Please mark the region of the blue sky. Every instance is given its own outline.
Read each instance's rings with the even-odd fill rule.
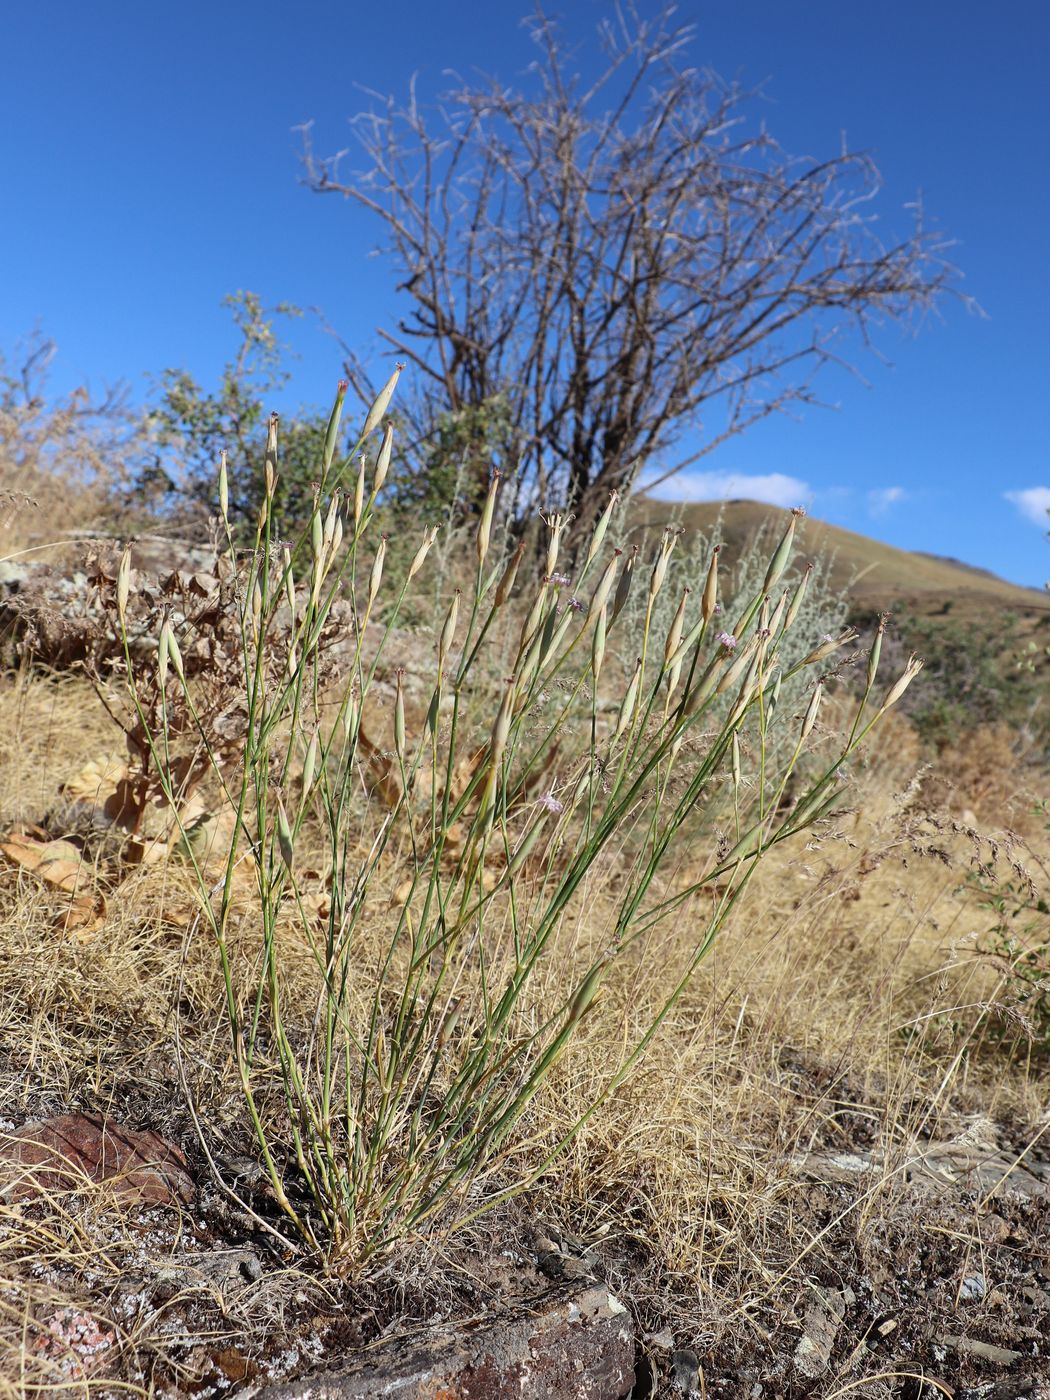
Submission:
[[[526,1],[475,6],[443,0],[402,0],[399,5],[187,1],[162,7],[121,0],[25,0],[6,9],[0,115],[4,137],[4,215],[0,222],[0,343],[7,349],[37,325],[59,343],[55,387],[127,380],[138,395],[165,365],[185,366],[208,384],[234,347],[222,296],[241,287],[322,310],[346,340],[381,359],[373,332],[391,314],[393,275],[371,252],[379,231],[349,204],[312,195],[299,184],[297,124],[311,119],[320,152],[350,144],[347,117],[367,104],[358,85],[401,93],[415,71],[423,93],[441,90],[443,69],[486,68],[512,81],[532,55],[518,21]],[[867,384],[835,371],[818,386],[835,410],[807,408],[799,419],[771,419],[721,448],[674,488],[679,496],[755,495],[790,504],[803,499],[814,514],[904,547],[951,555],[1033,585],[1050,576],[1044,509],[1050,502],[1047,406],[1050,402],[1050,261],[1046,254],[1050,190],[1043,163],[1050,130],[1050,87],[1045,80],[1050,11],[1040,0],[888,0],[877,8],[846,0],[682,0],[679,16],[699,25],[693,61],[766,88],[760,114],[788,151],[819,156],[835,152],[841,137],[873,154],[886,180],[879,208],[887,230],[907,228],[903,206],[920,190],[929,216],[958,242],[953,254],[984,317],[952,304],[914,340],[890,328],[879,344],[888,362],[863,361]],[[294,400],[327,404],[339,367],[338,347],[309,318],[295,328]],[[571,36],[584,41],[611,7],[607,0],[562,0],[559,11]]]

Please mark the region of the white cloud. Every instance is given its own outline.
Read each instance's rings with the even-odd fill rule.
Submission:
[[[1048,523],[1047,513],[1050,509],[1050,487],[1038,486],[1021,490],[1004,492],[1006,499],[1016,506],[1023,515],[1034,523],[1045,528]]]
[[[737,499],[748,499],[783,507],[793,507],[811,500],[813,493],[809,485],[799,479],[783,473],[772,473],[760,475],[726,472],[693,472],[685,471],[671,477],[654,488],[652,494],[657,499],[682,502],[698,502]],[[639,484],[645,490],[645,479]]]
[[[903,488],[898,485],[884,488],[868,490],[867,495],[868,511],[873,515],[883,515],[893,506],[907,499],[909,493]]]

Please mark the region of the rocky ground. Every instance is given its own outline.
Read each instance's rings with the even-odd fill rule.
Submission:
[[[586,1244],[517,1208],[490,1223],[469,1245],[401,1255],[366,1286],[316,1273],[307,1261],[285,1257],[278,1243],[216,1188],[198,1151],[90,1114],[68,1114],[4,1128],[2,1252],[39,1296],[20,1362],[27,1392],[57,1394],[62,1385],[89,1384],[92,1395],[122,1394],[129,1383],[160,1395],[298,1397],[383,1395],[486,1399],[496,1395],[604,1400],[667,1395],[793,1400],[811,1396],[953,1396],[960,1400],[1050,1397],[1050,1157],[1041,1146],[978,1117],[961,1123],[953,1140],[914,1142],[889,1155],[864,1147],[815,1152],[790,1164],[784,1188],[808,1217],[812,1250],[771,1275],[767,1294],[742,1300],[737,1316],[698,1315],[693,1329],[669,1327],[654,1311],[653,1272],[624,1231]],[[68,1247],[46,1259],[39,1240],[56,1234],[56,1218],[76,1222],[80,1253]],[[246,1162],[221,1162],[223,1173],[260,1211]]]

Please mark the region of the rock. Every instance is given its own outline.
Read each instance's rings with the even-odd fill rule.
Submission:
[[[136,1131],[94,1114],[69,1114],[29,1123],[14,1133],[0,1139],[0,1196],[12,1201],[41,1193],[77,1190],[90,1182],[105,1182],[121,1200],[164,1205],[191,1203],[195,1195],[195,1186],[183,1151],[152,1131]]]
[[[178,1294],[193,1290],[218,1290],[222,1293],[235,1292],[262,1277],[264,1265],[252,1250],[238,1249],[221,1249],[159,1262],[153,1285],[154,1296],[162,1300],[168,1300]]]
[[[804,1331],[794,1354],[795,1365],[803,1376],[812,1379],[822,1374],[829,1365],[833,1348],[844,1319],[847,1308],[855,1303],[856,1297],[852,1290],[835,1291],[813,1288],[805,1314]]]
[[[601,1285],[557,1296],[531,1315],[439,1336],[411,1348],[394,1343],[384,1350],[369,1353],[367,1364],[359,1361],[296,1381],[276,1383],[241,1393],[265,1400],[370,1400],[379,1395],[391,1400],[495,1400],[512,1394],[518,1400],[624,1400],[634,1386],[634,1332],[627,1309]]]
[[[984,1298],[987,1292],[987,1283],[984,1274],[978,1273],[964,1277],[960,1285],[959,1292],[959,1299],[966,1302],[978,1301]]]
[[[942,1335],[937,1340],[944,1346],[987,1362],[1003,1365],[1010,1365],[1023,1358],[1023,1353],[1010,1349],[993,1345],[973,1338],[958,1336]]]
[[[694,1351],[682,1349],[674,1352],[671,1357],[670,1366],[671,1383],[677,1393],[687,1397],[698,1394],[699,1359]]]

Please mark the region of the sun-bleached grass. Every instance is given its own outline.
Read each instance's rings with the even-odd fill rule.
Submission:
[[[966,831],[944,829],[941,806],[927,807],[930,782],[914,783],[917,756],[908,724],[894,720],[855,768],[843,817],[798,848],[774,850],[662,1027],[661,1036],[527,1196],[527,1210],[635,1262],[610,1277],[644,1325],[697,1341],[747,1326],[752,1312],[793,1306],[800,1278],[816,1267],[836,1268],[807,1205],[810,1190],[797,1165],[812,1151],[886,1150],[891,1166],[856,1212],[886,1210],[900,1188],[891,1164],[918,1132],[951,1134],[972,1114],[1036,1124],[1046,1099],[1046,1067],[994,1053],[959,1054],[978,1040],[980,1012],[965,1023],[956,1008],[981,1000],[967,981],[988,975],[970,955],[979,912],[958,896],[973,848]],[[221,1029],[222,979],[210,940],[165,921],[165,910],[185,895],[192,871],[172,863],[134,875],[93,942],[57,935],[52,922],[61,898],[8,865],[0,874],[0,1019],[4,1068],[0,1096],[10,1123],[78,1103],[136,1116],[179,1137],[187,1127],[176,1096],[172,1010],[179,1018],[184,1064],[216,1151],[227,1146],[243,1157],[250,1139],[228,1035]],[[602,1088],[609,1064],[661,1004],[702,915],[686,903],[678,921],[610,970],[600,1015],[590,1016],[532,1104],[522,1159],[508,1158],[506,1181],[535,1164]],[[0,729],[7,745],[0,771],[0,810],[40,821],[61,785],[86,757],[112,747],[112,731],[85,682],[25,676],[0,688]],[[6,1296],[18,1315],[0,1317],[0,1374],[16,1376],[24,1340],[55,1307],[83,1306],[97,1284],[91,1271],[77,1276],[102,1215],[96,1205],[66,1202],[45,1226],[53,1236],[29,1254],[3,1252]],[[563,921],[533,993],[538,1001],[558,996],[560,971],[599,930],[616,902],[599,867],[573,919]],[[291,920],[283,929],[289,1005],[311,1012],[311,951]],[[358,1005],[366,1006],[368,972],[383,956],[388,923],[362,929]],[[135,1226],[108,1212],[105,1239],[119,1266],[138,1245]],[[128,1326],[120,1345],[137,1366],[167,1341]],[[260,947],[258,923],[246,918],[234,952],[246,976]],[[959,803],[994,782],[1001,755],[989,739],[989,771],[969,773]],[[54,1238],[70,1258],[64,1286],[41,1284],[39,1270],[56,1265]],[[59,1393],[66,1376],[34,1361],[34,1378]],[[496,1232],[522,1228],[511,1204],[491,1218]],[[102,1326],[111,1327],[104,1280],[93,1306]],[[688,851],[667,882],[691,881]],[[473,1255],[497,1245],[483,1234],[470,1236]],[[279,1076],[271,1062],[272,1106],[279,1111]],[[841,720],[830,706],[820,719],[833,731]],[[385,889],[395,891],[399,874],[391,862]],[[983,818],[991,824],[997,812],[987,796]],[[1041,829],[1034,823],[1022,832],[1035,844]],[[930,1033],[910,1033],[921,1017]]]

